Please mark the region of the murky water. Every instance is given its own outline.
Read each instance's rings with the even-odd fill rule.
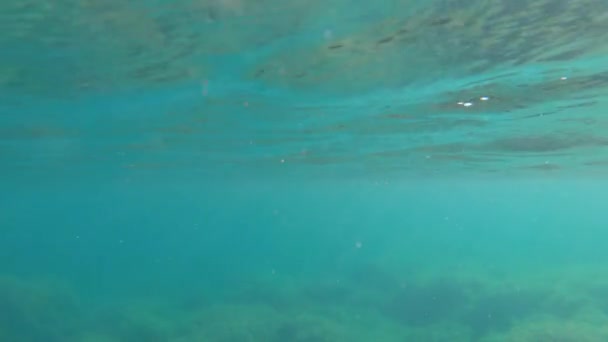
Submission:
[[[608,89],[608,3],[596,0],[561,1],[454,0],[361,2],[348,0],[283,2],[274,0],[130,1],[99,0],[42,2],[10,0],[0,5],[0,341],[18,342],[201,341],[608,341],[607,202],[608,141],[606,113]]]

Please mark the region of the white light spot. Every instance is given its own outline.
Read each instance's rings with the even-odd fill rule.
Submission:
[[[80,236],[76,236],[76,239],[80,239]]]
[[[124,240],[119,240],[119,243],[122,244],[124,243]]]
[[[249,105],[249,104],[246,100],[243,104],[244,107],[248,107]]]
[[[281,163],[285,163],[285,159],[281,159],[280,163],[281,161]]]
[[[460,105],[464,105],[464,102],[461,101],[456,104]]]
[[[359,249],[360,248],[362,247],[362,242],[358,241],[355,243],[355,247]]]
[[[481,102],[482,101],[486,101],[489,100],[489,97],[485,96],[484,96],[480,97]]]
[[[563,80],[565,80],[569,79],[565,76],[564,76],[559,79]]]
[[[327,39],[331,39],[333,37],[333,33],[332,30],[326,29],[324,32],[324,38]]]
[[[474,104],[470,102],[466,102],[462,104],[464,105],[462,106],[469,107],[473,105]]]

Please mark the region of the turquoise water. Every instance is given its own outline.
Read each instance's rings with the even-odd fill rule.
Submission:
[[[351,1],[202,0],[169,2],[100,0],[40,2],[6,0],[0,8],[0,342],[249,341],[277,342],[384,341],[608,341],[608,238],[607,165],[608,3],[597,0]]]

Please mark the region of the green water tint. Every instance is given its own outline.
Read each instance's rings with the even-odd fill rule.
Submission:
[[[6,0],[0,3],[0,290],[0,342],[259,341],[277,342],[390,341],[608,341],[608,289],[605,212],[607,149],[608,3],[599,0],[389,1],[364,3],[352,0],[321,1],[231,0],[173,1],[64,0],[51,2]]]
[[[443,274],[430,279],[402,281],[393,274],[366,267],[338,280],[325,283],[294,283],[279,276],[271,282],[254,282],[220,298],[194,303],[187,300],[168,302],[162,298],[139,300],[132,299],[126,303],[107,305],[103,309],[80,302],[70,292],[51,286],[39,285],[4,277],[1,282],[3,311],[0,326],[1,337],[6,341],[286,341],[401,341],[406,340],[445,341],[602,341],[608,337],[608,330],[605,325],[608,318],[608,279],[596,279],[581,286],[577,279],[582,275],[593,275],[579,270],[568,279],[561,270],[557,279],[550,274],[532,276],[528,274],[519,279],[474,278],[467,278],[457,274]]]

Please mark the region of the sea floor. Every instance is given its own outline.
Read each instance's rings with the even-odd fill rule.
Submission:
[[[124,341],[267,341],[271,342],[288,341],[302,342],[323,341],[569,341],[608,341],[608,277],[600,267],[570,267],[534,272],[469,271],[453,270],[413,276],[368,265],[330,276],[310,277],[285,276],[276,271],[258,279],[241,282],[217,291],[206,289],[171,294],[113,299],[93,299],[60,282],[21,278],[6,275],[0,278],[0,341],[68,341],[97,342]]]

